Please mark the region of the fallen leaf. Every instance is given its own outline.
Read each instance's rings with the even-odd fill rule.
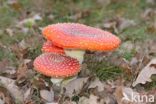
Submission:
[[[54,93],[51,89],[51,91],[45,90],[40,90],[40,94],[41,98],[43,98],[46,102],[50,102],[49,103],[54,101]]]
[[[19,84],[25,81],[28,77],[29,76],[31,76],[27,74],[29,74],[28,71],[29,73],[28,67],[28,63],[32,62],[31,61],[30,59],[25,59],[21,61],[24,61],[22,62],[21,63],[18,67],[16,74],[17,76],[17,80],[18,84]]]
[[[2,59],[4,60],[0,61],[0,73],[3,73],[4,72],[6,67],[8,66],[9,62],[7,59]]]
[[[65,95],[70,96],[68,97],[72,97],[73,93],[77,93],[76,94],[80,93],[81,90],[85,82],[86,83],[88,79],[88,77],[86,78],[78,78],[73,80],[67,84],[68,85],[63,86],[66,90]]]
[[[18,0],[9,0],[7,1],[10,6],[15,10],[19,12],[23,11],[22,10],[22,6],[19,2]]]
[[[151,25],[147,28],[147,30],[149,33],[153,33],[153,34],[156,33],[156,21],[152,22]],[[156,13],[155,13],[156,14]],[[156,16],[156,15],[155,16]]]
[[[53,103],[44,103],[47,104],[59,104],[57,103],[51,102]]]
[[[122,18],[118,18],[117,23],[117,27],[120,32],[129,27],[137,25],[135,24],[137,23],[133,20]]]
[[[73,20],[78,20],[82,18],[86,17],[90,15],[90,11],[88,10],[82,10],[84,11],[79,11],[75,14],[70,16],[69,18]]]
[[[15,99],[20,102],[23,102],[24,98],[23,92],[21,91],[19,87],[15,84],[15,80],[10,79],[5,77],[0,76],[0,82],[7,90],[8,88],[8,90]]]
[[[97,2],[99,5],[106,6],[110,4],[111,2],[111,0],[97,0]]]
[[[63,104],[78,104],[76,102],[70,101],[64,101]]]
[[[152,66],[155,66],[156,62],[156,59],[152,59],[148,64],[149,65],[145,66],[139,74],[135,82],[133,82],[133,86],[135,86],[140,83],[145,84],[147,82],[151,82],[151,78],[150,77],[154,74],[156,74],[156,68]]]
[[[4,101],[0,99],[0,104],[4,104],[5,102]]]
[[[88,101],[89,103],[89,99],[86,97],[83,96],[79,99],[79,103],[77,104],[89,104]]]
[[[134,101],[134,97],[137,96],[141,96],[141,94],[128,87],[123,87],[122,90],[123,98],[121,100],[124,102],[124,101],[128,101],[129,103],[127,104],[131,103],[129,104],[146,104],[146,102],[139,102],[140,99],[135,99]],[[123,104],[124,104],[125,103],[123,103]]]
[[[54,21],[55,17],[53,14],[49,14],[51,15],[48,15],[48,19],[52,21],[53,19]]]
[[[118,103],[118,104],[122,104],[122,100],[123,96],[122,91],[122,86],[117,86],[117,87],[114,93],[116,99]]]
[[[33,89],[29,88],[25,91],[24,96],[24,100],[25,102],[28,98],[29,100],[29,98],[31,94],[31,90]]]
[[[14,100],[11,96],[9,92],[8,93],[7,89],[1,86],[0,87],[0,104],[15,104]]]
[[[99,98],[96,96],[92,94],[89,96],[89,100],[88,104],[103,104],[103,103],[98,101]]]
[[[23,50],[28,48],[28,44],[26,43],[24,39],[18,43],[18,46],[23,49]]]
[[[114,94],[118,103],[119,104],[148,104],[144,102],[140,102],[140,99],[135,97],[137,96],[141,96],[143,95],[133,90],[132,88],[128,87],[121,86],[117,86],[116,90]]]
[[[150,20],[152,16],[153,18],[156,14],[156,10],[155,10],[151,8],[147,8],[141,15],[141,17],[145,20]]]
[[[155,43],[156,45],[156,40],[152,40],[151,42],[151,40],[147,43],[149,48],[150,54],[155,54],[156,50]]]
[[[24,102],[24,104],[35,104],[34,101],[26,101],[28,102]]]
[[[147,3],[152,4],[156,4],[156,0],[146,0]]]
[[[114,32],[117,33],[121,32],[125,29],[132,26],[135,26],[136,24],[134,20],[132,20],[120,17],[115,18],[110,20],[105,21],[103,27],[107,29],[113,29]]]
[[[88,97],[90,98],[85,97],[81,97],[78,103],[79,104],[104,104],[104,101],[103,100],[99,100],[99,97],[92,94]]]
[[[13,29],[8,28],[5,30],[7,34],[11,37],[15,34],[14,33]]]
[[[96,88],[96,86],[99,92],[100,92],[104,90],[104,84],[97,78],[93,81],[92,81],[88,88]]]
[[[90,75],[91,73],[89,69],[88,68],[86,63],[83,63],[81,66],[81,70],[79,74],[80,77],[85,77]]]
[[[26,57],[27,53],[28,53],[28,49],[26,49],[28,48],[24,49],[18,44],[13,44],[11,47],[12,51],[14,52],[18,59],[24,59],[22,58]]]

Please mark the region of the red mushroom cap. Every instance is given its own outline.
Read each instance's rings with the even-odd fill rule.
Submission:
[[[54,45],[51,41],[47,41],[43,44],[42,48],[42,52],[50,52],[55,53],[64,54],[64,52],[63,48],[58,47]]]
[[[46,39],[50,40],[55,44],[60,47],[72,49],[93,50],[101,50],[105,51],[109,50],[113,50],[118,47],[121,42],[119,38],[111,33],[103,30],[88,26],[82,24],[74,23],[57,23],[59,24],[50,25],[44,28],[42,32]]]
[[[72,76],[77,74],[80,70],[80,66],[79,62],[75,59],[70,57],[61,55],[59,54],[48,53],[44,53],[42,54],[35,59],[33,64],[35,69],[36,70],[41,73],[47,76],[59,78],[62,78]]]

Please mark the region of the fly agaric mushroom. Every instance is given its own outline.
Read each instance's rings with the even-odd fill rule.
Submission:
[[[117,48],[121,42],[119,38],[111,33],[103,30],[88,26],[82,24],[74,23],[60,23],[56,24],[50,25],[44,28],[42,32],[46,39],[50,40],[51,41],[56,45],[65,49],[65,51],[66,55],[70,56],[79,60],[80,63],[82,63],[84,54],[86,52],[83,50],[88,50],[97,51],[95,50],[102,51],[111,51]]]
[[[75,59],[68,56],[60,55],[61,54],[48,53],[44,53],[42,54],[35,59],[33,64],[36,71],[37,71],[43,74],[44,75],[51,77],[52,77],[51,80],[54,84],[58,84],[59,86],[60,82],[64,79],[62,78],[73,76],[77,74],[80,70],[80,65],[78,61],[78,60]]]
[[[64,50],[62,48],[55,46],[52,42],[48,40],[48,41],[45,42],[42,47],[42,52],[50,52],[55,53],[64,54]]]

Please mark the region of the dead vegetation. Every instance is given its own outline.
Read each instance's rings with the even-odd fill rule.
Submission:
[[[156,46],[156,4],[155,0],[102,0],[87,0],[83,1],[79,0],[69,0],[65,1],[57,0],[35,0],[31,1],[27,0],[0,0],[0,74],[0,104],[67,104],[156,104]],[[75,79],[68,83],[64,83],[64,86],[59,88],[51,83],[49,78],[42,75],[33,70],[33,65],[32,65],[34,58],[41,53],[41,46],[45,40],[44,39],[41,34],[42,27],[43,27],[49,24],[57,23],[58,22],[75,22],[82,23],[107,30],[117,35],[122,39],[122,43],[119,49],[114,52],[87,52],[85,60],[82,66],[82,70],[77,79]],[[142,99],[141,96],[146,96],[147,98]],[[132,98],[136,95],[136,99]]]

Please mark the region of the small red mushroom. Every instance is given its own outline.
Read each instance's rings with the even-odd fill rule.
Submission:
[[[44,75],[54,78],[55,80],[57,83],[63,79],[60,78],[63,78],[73,76],[77,74],[80,70],[80,65],[78,61],[78,60],[75,59],[68,56],[60,55],[61,54],[48,53],[44,53],[42,54],[35,59],[33,65],[34,65],[34,69],[39,72],[43,74]],[[56,81],[56,78],[57,79],[59,80]]]
[[[114,50],[119,46],[121,42],[119,38],[111,33],[103,30],[88,26],[82,24],[74,23],[60,23],[56,24],[50,25],[44,28],[42,32],[46,39],[50,40],[51,41],[56,45],[65,49],[65,53],[70,56],[75,58],[79,60],[80,64],[83,60],[83,58],[85,51],[85,50],[102,51],[110,51]]]
[[[46,41],[43,45],[41,50],[43,51],[41,52],[50,52],[55,53],[64,54],[64,52],[63,48],[58,47],[54,45],[51,41],[47,40],[49,41]]]

